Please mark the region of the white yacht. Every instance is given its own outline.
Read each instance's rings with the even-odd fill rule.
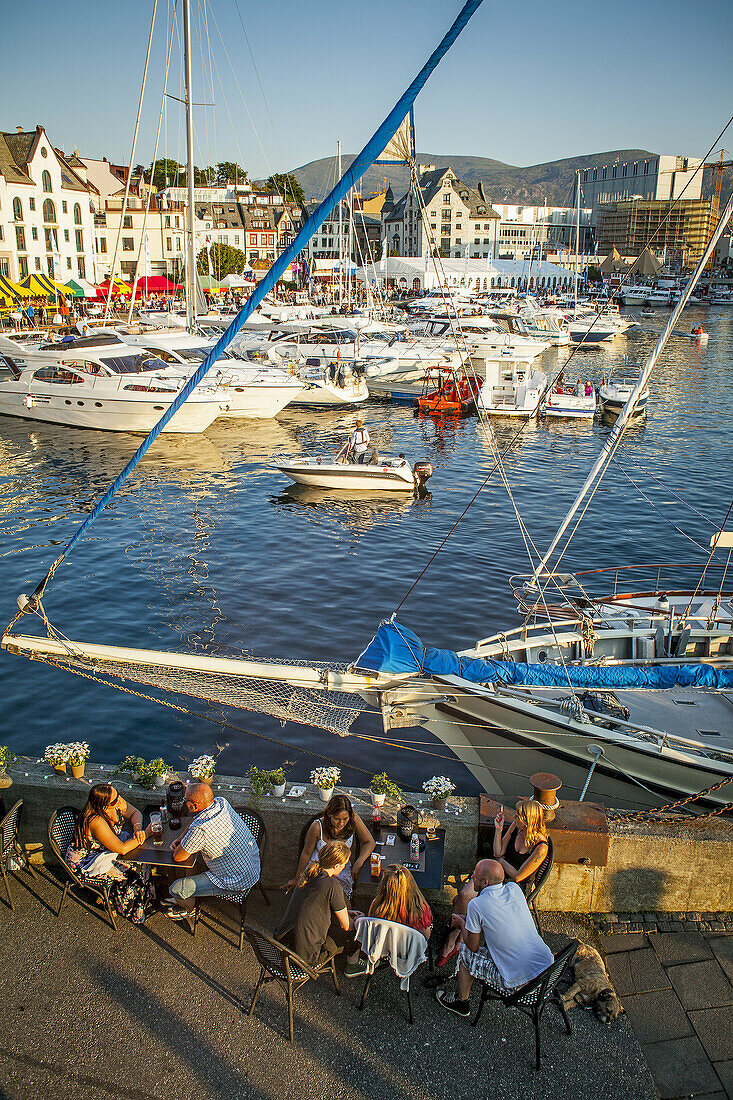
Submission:
[[[615,419],[624,407],[636,384],[636,379],[623,376],[616,377],[608,376],[603,379],[599,390],[598,397],[602,415],[607,419]],[[639,419],[645,415],[650,391],[645,387],[639,397],[634,412],[634,418]]]
[[[157,423],[184,384],[184,379],[172,380],[160,378],[165,365],[161,360],[112,336],[98,336],[41,346],[36,350],[0,349],[0,414],[69,426],[121,432],[149,432]],[[227,413],[227,394],[221,387],[208,385],[197,388],[162,430],[168,432],[201,433],[219,416]]]
[[[547,384],[547,375],[527,362],[521,362],[511,358],[501,362],[484,357],[478,352],[472,352],[469,359],[470,368],[476,375],[485,377],[475,402],[479,411],[492,416],[530,418],[537,415]]]
[[[484,347],[490,347],[498,354],[509,352],[523,358],[534,358],[549,348],[552,341],[543,334],[530,333],[524,325],[511,333],[487,315],[479,315],[466,317],[452,318],[446,316],[431,318],[425,321],[409,325],[407,329],[426,341],[432,340],[440,341],[442,345],[453,344],[460,348],[463,344],[470,345],[478,341]]]

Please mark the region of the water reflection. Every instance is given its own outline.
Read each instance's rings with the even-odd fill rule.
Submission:
[[[389,524],[391,527],[415,507],[429,510],[433,495],[428,494],[423,498],[417,498],[409,494],[392,495],[353,491],[347,492],[316,488],[293,484],[279,494],[270,498],[270,502],[275,509],[298,510],[311,522],[318,527],[332,527],[347,531],[358,538],[376,526]]]

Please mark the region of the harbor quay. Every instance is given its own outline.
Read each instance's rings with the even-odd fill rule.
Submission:
[[[490,1001],[475,1027],[440,1010],[433,987],[454,985],[440,970],[420,967],[411,980],[416,1022],[408,1024],[406,996],[389,967],[379,971],[361,1012],[362,980],[341,980],[338,996],[327,974],[294,994],[294,1042],[289,1043],[285,992],[274,982],[263,988],[252,1017],[248,1016],[260,966],[248,941],[238,950],[238,908],[226,903],[206,905],[193,929],[153,912],[141,927],[119,919],[114,931],[91,895],[73,892],[57,916],[65,875],[48,844],[48,819],[61,805],[82,809],[92,784],[112,780],[130,803],[149,810],[161,801],[161,789],[147,790],[105,765],[87,765],[83,780],[51,771],[48,764],[17,758],[1,792],[6,808],[23,799],[20,839],[37,877],[19,869],[9,877],[14,909],[0,903],[0,925],[7,950],[1,974],[4,1038],[0,1048],[2,1095],[11,1098],[89,1096],[178,1100],[194,1087],[200,1097],[271,1097],[418,1098],[555,1096],[558,1089],[632,1098],[730,1097],[733,993],[733,903],[730,875],[733,823],[718,816],[702,819],[635,815],[562,800],[548,829],[557,857],[536,901],[542,936],[555,954],[575,939],[599,950],[624,1011],[606,1026],[590,1010],[569,1009],[570,1035],[552,1004],[541,1017],[542,1068],[535,1070],[532,1022],[524,1014]],[[247,923],[272,934],[288,902],[282,886],[293,875],[302,828],[324,808],[317,789],[307,784],[301,797],[255,796],[244,776],[215,775],[211,788],[236,806],[254,806],[268,830],[261,871],[262,892],[251,891]],[[489,799],[454,795],[437,811],[423,792],[404,792],[420,817],[434,815],[444,831],[440,886],[423,892],[434,913],[434,951],[443,940],[456,891],[486,850]],[[374,803],[368,790],[340,787],[364,822],[371,819]],[[355,887],[354,905],[366,912],[377,890],[369,878]],[[68,1036],[81,1028],[91,1039],[68,1055]],[[387,799],[380,813],[389,830],[400,804]]]

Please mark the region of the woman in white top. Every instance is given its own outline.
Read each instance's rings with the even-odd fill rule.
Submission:
[[[340,841],[352,849],[352,859],[354,850],[354,837],[358,838],[358,856],[339,873],[338,877],[347,896],[351,895],[354,882],[358,880],[359,874],[363,865],[370,857],[375,845],[374,838],[358,815],[354,813],[353,807],[349,799],[344,795],[339,794],[332,796],[323,814],[312,822],[306,834],[295,876],[285,884],[285,889],[292,889],[310,863],[317,862],[319,853],[323,846],[331,841]]]

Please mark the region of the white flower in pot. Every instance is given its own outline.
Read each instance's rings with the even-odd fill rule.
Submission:
[[[68,760],[68,753],[69,745],[62,743],[56,743],[45,747],[44,758],[58,772],[65,773]]]
[[[189,766],[189,771],[192,777],[198,781],[210,783],[214,774],[216,761],[214,757],[208,754],[203,754],[195,759]]]
[[[451,795],[455,790],[455,785],[447,776],[434,776],[423,783],[423,789],[431,798],[435,808],[443,808],[447,797]]]
[[[85,769],[85,764],[90,754],[90,748],[87,742],[71,742],[67,747],[67,761],[74,777],[79,779],[83,777]]]
[[[325,802],[329,802],[335,786],[341,776],[340,768],[333,766],[328,767],[320,767],[313,770],[310,774],[311,781],[319,790],[321,799]]]

